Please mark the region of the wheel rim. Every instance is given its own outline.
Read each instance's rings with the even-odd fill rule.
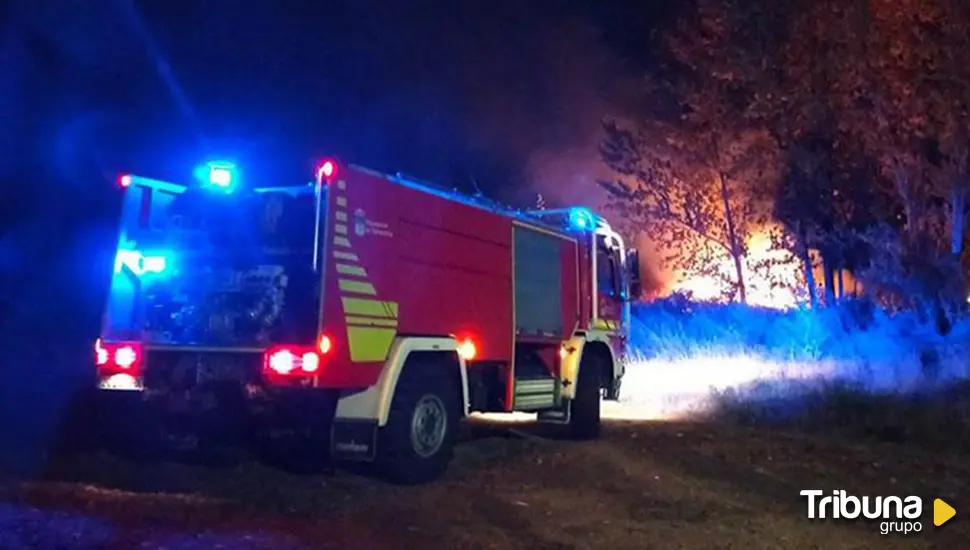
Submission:
[[[420,456],[426,458],[431,456],[438,452],[444,441],[447,430],[447,413],[443,402],[437,396],[428,394],[422,397],[417,403],[412,416],[411,431],[411,441],[414,452]]]

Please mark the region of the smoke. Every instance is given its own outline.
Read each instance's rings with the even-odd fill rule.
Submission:
[[[540,139],[529,154],[525,165],[526,193],[542,193],[549,203],[562,205],[581,204],[606,213],[607,193],[595,182],[615,176],[599,156],[603,118],[625,110],[626,99],[635,80],[627,73],[620,59],[604,42],[604,37],[596,27],[580,21],[567,21],[547,30],[537,38],[537,47],[543,61],[541,78],[546,100],[542,111],[548,115],[541,123]]]
[[[533,103],[521,97],[516,100],[505,95],[491,96],[484,103],[485,118],[491,121],[475,127],[485,139],[502,143],[512,148],[511,154],[522,158],[524,185],[519,188],[513,200],[527,207],[534,205],[538,194],[542,195],[547,207],[582,205],[598,211],[616,227],[624,225],[608,207],[608,195],[597,182],[618,177],[601,159],[599,148],[603,135],[602,121],[606,118],[633,112],[639,93],[638,78],[629,69],[618,54],[606,44],[602,31],[590,23],[576,19],[567,19],[548,23],[533,39],[532,49],[536,54],[535,72],[529,76],[529,88],[540,92]],[[647,232],[636,232],[626,237],[640,252],[644,297],[653,298],[670,294],[678,276],[663,260],[663,255]],[[496,126],[498,112],[515,113],[513,126]]]
[[[636,247],[640,255],[640,262],[643,297],[647,299],[653,299],[668,295],[672,291],[677,280],[677,274],[664,259],[657,245],[646,232],[642,232],[637,235],[636,242]]]

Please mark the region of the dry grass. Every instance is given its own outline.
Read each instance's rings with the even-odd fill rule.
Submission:
[[[877,525],[864,522],[812,522],[805,519],[805,505],[797,491],[805,488],[842,489],[859,494],[913,494],[943,497],[961,510],[961,499],[970,493],[970,464],[962,453],[947,459],[925,450],[881,443],[863,445],[834,437],[723,425],[611,422],[599,442],[580,444],[538,438],[490,437],[464,443],[450,473],[439,483],[417,488],[394,487],[343,472],[324,476],[295,476],[252,463],[220,470],[177,464],[135,464],[100,455],[54,465],[42,480],[8,486],[6,520],[0,520],[8,541],[16,532],[30,538],[57,528],[57,521],[39,526],[38,517],[69,522],[77,538],[68,545],[3,545],[10,548],[276,548],[429,548],[574,549],[777,548],[956,548],[970,533],[960,517],[937,531],[924,511],[924,532],[907,536],[880,536]]]

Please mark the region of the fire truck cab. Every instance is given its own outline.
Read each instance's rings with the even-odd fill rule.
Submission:
[[[460,420],[472,412],[535,412],[540,421],[562,424],[576,440],[599,435],[601,398],[617,399],[624,370],[630,300],[639,295],[638,258],[604,219],[583,208],[525,212],[407,178],[326,160],[320,164],[312,182],[295,186],[261,187],[238,181],[231,163],[211,163],[204,168],[200,185],[182,185],[131,175],[120,178],[125,194],[117,255],[101,335],[94,350],[99,394],[143,433],[192,433],[195,442],[295,433],[310,451],[333,459],[372,462],[391,480],[406,483],[427,482],[442,474],[451,459]]]

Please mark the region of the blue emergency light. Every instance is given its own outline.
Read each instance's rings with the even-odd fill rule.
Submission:
[[[590,230],[595,227],[595,218],[593,214],[589,209],[580,207],[570,209],[569,216],[570,223],[575,229],[583,231]]]
[[[119,273],[125,268],[135,275],[140,277],[148,273],[161,274],[167,270],[169,263],[168,254],[161,252],[157,252],[146,254],[136,250],[130,250],[124,249],[118,251],[115,262],[115,272]]]
[[[233,162],[221,161],[212,161],[197,169],[197,175],[207,187],[213,188],[225,191],[231,191],[238,179],[236,167]]]

